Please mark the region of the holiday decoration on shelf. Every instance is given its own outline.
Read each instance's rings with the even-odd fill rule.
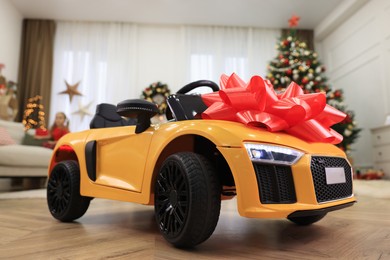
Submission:
[[[7,81],[5,77],[2,75],[2,71],[5,67],[5,65],[0,63],[0,95],[16,95],[17,93],[17,83],[12,81]]]
[[[348,110],[343,100],[344,99],[342,90],[331,90],[330,86],[327,82],[327,78],[324,74],[326,70],[325,66],[319,61],[317,53],[312,50],[309,50],[305,42],[299,41],[296,36],[296,30],[295,28],[298,24],[300,17],[294,15],[289,21],[290,29],[289,34],[285,37],[280,39],[277,45],[278,55],[269,63],[268,68],[267,78],[272,84],[277,92],[283,92],[292,81],[296,82],[302,89],[305,94],[310,93],[325,93],[328,104],[343,112],[347,115],[344,120],[331,127],[336,131],[343,136],[343,141],[337,145],[346,152],[351,151],[351,144],[355,142],[361,129],[357,128],[353,112]]]
[[[6,79],[2,74],[2,69],[6,68],[4,64],[0,64],[0,95],[5,95],[7,91],[7,84]]]
[[[93,104],[93,101],[90,102],[86,105],[85,105],[80,102],[79,103],[79,108],[78,110],[73,112],[72,114],[80,115],[81,119],[82,122],[84,118],[84,117],[88,115],[90,116],[94,115],[89,111],[89,107]]]
[[[32,128],[33,129],[40,129],[44,131],[46,130],[45,116],[44,107],[41,103],[42,97],[38,95],[36,96],[28,99],[28,102],[25,109],[22,122],[25,128],[25,131]]]
[[[77,82],[77,83],[72,85],[70,84],[65,80],[65,82],[67,89],[59,93],[60,94],[65,94],[69,95],[69,99],[71,103],[73,98],[73,97],[79,95],[77,96],[82,96],[82,93],[79,92],[78,89],[77,89],[81,81]]]
[[[159,114],[161,115],[165,114],[167,107],[166,98],[170,95],[170,91],[167,85],[160,82],[155,82],[148,86],[150,87],[145,88],[140,97],[155,104],[158,106]]]
[[[211,119],[235,121],[251,126],[258,127],[266,127],[270,132],[283,131],[302,139],[311,142],[323,142],[336,144],[342,142],[342,136],[329,127],[337,123],[344,119],[346,115],[340,111],[326,104],[326,97],[324,93],[304,94],[302,88],[292,81],[283,93],[277,94],[274,90],[273,86],[267,81],[263,80],[260,76],[253,76],[248,84],[247,84],[234,73],[230,77],[223,75],[220,82],[221,89],[220,91],[202,95],[202,100],[208,107],[202,115],[203,119]]]
[[[16,95],[17,93],[17,83],[16,83],[12,81],[7,81],[5,77],[5,76],[2,75],[2,71],[5,67],[5,65],[4,64],[0,64],[0,118],[4,120],[12,120],[16,117],[18,110],[18,103]]]

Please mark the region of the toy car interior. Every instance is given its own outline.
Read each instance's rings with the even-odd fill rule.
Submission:
[[[293,84],[283,93],[277,94],[270,83],[255,75],[248,84],[234,74],[230,77],[222,76],[220,86],[210,81],[199,81],[188,84],[166,99],[169,107],[166,113],[169,122],[156,126],[151,125],[150,118],[158,113],[157,106],[144,100],[128,99],[115,105],[99,104],[89,130],[67,134],[61,138],[54,149],[48,171],[47,200],[49,211],[54,218],[64,222],[71,222],[81,217],[86,213],[92,198],[103,198],[154,206],[156,222],[162,236],[171,244],[178,247],[193,247],[207,240],[213,233],[220,215],[221,201],[236,197],[238,214],[252,218],[283,218],[299,225],[310,225],[324,218],[328,212],[351,206],[355,201],[352,184],[352,169],[344,152],[334,145],[341,141],[340,136],[329,127],[341,121],[346,115],[326,104],[324,93],[306,95],[298,85]],[[201,95],[187,93],[201,86],[210,87],[213,92]]]

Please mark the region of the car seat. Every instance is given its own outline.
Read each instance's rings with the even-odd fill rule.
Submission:
[[[136,119],[125,119],[120,116],[116,111],[117,110],[116,106],[112,104],[102,103],[96,106],[96,113],[90,123],[90,129],[98,128],[113,127],[132,125],[136,125]]]

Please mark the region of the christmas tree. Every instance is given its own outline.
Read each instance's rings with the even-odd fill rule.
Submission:
[[[296,35],[296,31],[295,27],[298,25],[299,17],[293,16],[289,21],[290,29],[288,35],[282,37],[277,45],[278,55],[269,63],[268,68],[267,78],[271,81],[276,91],[281,92],[293,81],[300,85],[303,89],[305,93],[312,93],[325,92],[328,104],[347,114],[345,120],[331,127],[343,136],[343,141],[337,145],[347,153],[351,150],[351,144],[356,140],[361,129],[357,128],[353,111],[348,110],[345,104],[342,90],[332,90],[327,82],[327,78],[324,74],[325,70],[325,66],[319,61],[317,53],[312,50],[309,50],[306,43],[299,40]]]
[[[42,97],[38,95],[36,96],[28,99],[28,103],[24,112],[23,119],[22,123],[24,124],[25,128],[26,131],[31,128],[35,129],[46,130],[45,125],[45,116],[44,107],[41,103],[41,101]]]

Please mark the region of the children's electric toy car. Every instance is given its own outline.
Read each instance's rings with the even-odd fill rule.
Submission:
[[[355,201],[352,186],[352,168],[343,151],[329,142],[315,141],[318,130],[309,130],[297,126],[306,122],[315,125],[329,119],[315,109],[319,106],[328,110],[317,101],[325,95],[315,96],[316,101],[310,103],[307,99],[309,95],[292,94],[290,89],[290,98],[275,93],[270,96],[267,82],[252,78],[250,85],[239,90],[240,81],[234,78],[224,79],[225,89],[219,90],[218,85],[210,81],[199,81],[191,83],[166,99],[169,107],[166,113],[168,123],[150,125],[150,118],[158,112],[156,105],[144,100],[125,100],[117,105],[99,104],[90,125],[92,129],[65,135],[56,145],[49,167],[49,177],[47,189],[47,201],[50,212],[54,218],[64,222],[69,222],[81,217],[87,210],[92,198],[102,198],[154,205],[156,222],[164,238],[177,247],[192,247],[211,237],[219,219],[221,200],[237,197],[238,211],[241,216],[253,218],[285,218],[299,225],[307,225],[319,221],[330,211],[336,210],[352,205]],[[186,92],[201,86],[209,86],[215,92],[205,95],[191,95]],[[259,106],[255,112],[250,95],[258,99],[268,95],[262,102],[268,103]],[[288,99],[296,103],[287,109],[280,108]],[[209,108],[222,117],[213,117],[213,112],[207,113]],[[242,121],[249,113],[254,119]],[[300,110],[298,105],[306,109],[306,115]],[[287,130],[275,131],[283,126]],[[276,116],[278,108],[282,111]],[[300,135],[306,133],[307,139]],[[296,119],[300,116],[305,119]]]

